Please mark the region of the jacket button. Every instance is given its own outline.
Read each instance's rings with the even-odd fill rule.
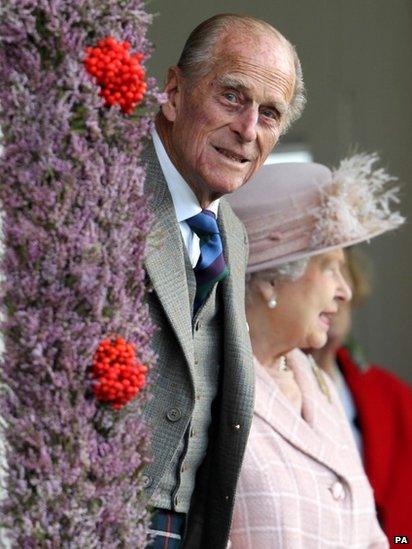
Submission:
[[[234,423],[233,428],[235,431],[240,431],[241,426],[239,425],[241,424],[235,424]]]
[[[330,488],[331,494],[332,492],[332,497],[337,501],[341,501],[346,498],[345,497],[345,491],[344,487],[342,483],[338,481],[336,481]]]
[[[149,475],[143,474],[141,478],[142,482],[143,488],[147,488],[152,484],[153,480]]]
[[[171,422],[176,422],[180,420],[182,416],[182,413],[180,409],[178,408],[172,408],[168,410],[166,414],[167,419]]]

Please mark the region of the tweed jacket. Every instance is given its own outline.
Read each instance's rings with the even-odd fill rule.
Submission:
[[[244,309],[244,282],[247,257],[247,239],[245,229],[223,198],[220,202],[218,217],[226,263],[231,273],[220,283],[223,306],[224,327],[223,362],[220,366],[220,375],[218,393],[212,408],[212,419],[206,456],[198,472],[188,519],[184,547],[196,549],[213,547],[217,549],[226,547],[229,531],[236,485],[252,419],[254,390],[253,362]],[[145,192],[150,198],[149,206],[153,216],[153,224],[148,240],[145,266],[151,290],[148,295],[149,312],[158,329],[152,343],[157,356],[157,377],[151,388],[153,397],[146,405],[144,415],[150,429],[153,461],[144,469],[147,498],[152,495],[167,465],[172,459],[189,425],[194,404],[193,372],[195,367],[192,318],[185,264],[185,250],[170,194],[152,144],[146,152],[146,166],[147,172]]]
[[[256,364],[256,403],[250,436],[239,481],[230,539],[232,549],[318,549],[323,548],[360,549],[388,547],[387,541],[377,522],[372,491],[365,475],[351,432],[332,382],[299,351],[295,350],[287,355],[288,364],[293,370],[296,381],[302,392],[302,416],[298,414],[263,367]]]

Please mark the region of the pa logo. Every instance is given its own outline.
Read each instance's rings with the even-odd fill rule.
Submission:
[[[409,542],[407,536],[394,536],[394,544],[409,544]]]

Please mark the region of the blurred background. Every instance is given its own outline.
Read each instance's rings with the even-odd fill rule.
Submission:
[[[209,0],[204,3],[191,0],[152,0],[148,5],[148,10],[158,14],[151,28],[150,37],[156,49],[149,65],[149,71],[162,85],[168,67],[176,62],[188,35],[198,23],[216,13],[227,12],[245,13],[264,19],[276,27],[296,46],[302,65],[307,90],[308,102],[303,116],[282,139],[277,150],[334,166],[345,156],[356,151],[379,152],[386,169],[399,178],[402,185],[402,213],[410,219],[402,229],[378,238],[361,248],[371,258],[374,273],[372,296],[363,307],[355,311],[354,331],[369,361],[381,364],[407,381],[412,382],[412,286],[411,282],[412,260],[412,6],[411,0],[233,0]]]

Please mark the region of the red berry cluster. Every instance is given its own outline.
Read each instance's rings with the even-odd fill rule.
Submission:
[[[85,49],[86,56],[84,62],[87,72],[95,78],[97,83],[101,88],[100,94],[104,99],[107,106],[119,104],[124,113],[131,114],[137,105],[142,99],[147,88],[144,78],[145,74],[140,63],[144,56],[140,53],[129,55],[130,43],[126,42],[118,42],[112,37],[107,37],[100,40],[96,47],[90,47]]]
[[[114,340],[104,339],[99,345],[93,357],[92,374],[95,381],[93,385],[93,391],[96,398],[100,401],[111,404],[113,409],[118,410],[135,397],[140,390],[145,384],[145,376],[147,371],[147,367],[137,362],[134,345],[125,341],[122,337],[118,337]]]

